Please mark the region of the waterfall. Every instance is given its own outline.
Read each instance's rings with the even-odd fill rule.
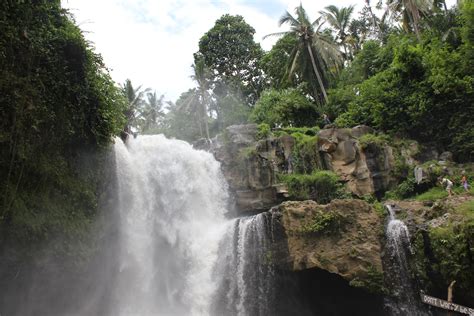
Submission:
[[[275,315],[272,304],[275,292],[273,261],[273,254],[271,248],[271,213],[267,212],[253,216],[235,219],[222,242],[220,251],[221,255],[218,265],[220,270],[218,275],[225,276],[220,280],[220,284],[215,301],[214,315],[237,315],[241,316],[250,315]]]
[[[403,221],[396,219],[394,210],[392,206],[387,204],[386,208],[389,214],[389,218],[386,230],[386,244],[388,259],[386,266],[386,276],[390,284],[390,288],[392,292],[393,296],[386,299],[385,305],[391,315],[397,316],[414,315],[430,315],[420,303],[418,298],[420,297],[416,291],[416,287],[410,275],[410,270],[407,255],[407,251],[413,253],[410,242],[410,237],[408,228]]]
[[[118,267],[109,311],[110,315],[130,316],[135,315],[145,316],[154,315],[168,316],[175,315],[209,315],[212,298],[216,290],[218,278],[212,276],[218,256],[218,246],[228,226],[224,215],[226,211],[227,195],[226,184],[221,174],[219,165],[210,153],[195,150],[186,142],[167,139],[161,135],[131,138],[126,146],[117,138],[115,150],[118,180],[118,209],[120,216]]]

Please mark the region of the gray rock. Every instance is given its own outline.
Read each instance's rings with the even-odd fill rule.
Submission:
[[[453,159],[453,154],[451,152],[447,151],[444,152],[439,155],[439,160],[449,162],[447,161],[452,161]]]

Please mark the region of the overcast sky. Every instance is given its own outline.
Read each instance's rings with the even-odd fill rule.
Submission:
[[[156,90],[158,94],[164,94],[166,100],[175,101],[181,93],[194,86],[190,78],[193,53],[197,51],[199,38],[212,27],[217,19],[225,13],[242,15],[248,24],[256,29],[255,41],[260,42],[265,51],[270,49],[275,39],[261,40],[264,35],[279,31],[278,18],[287,10],[292,13],[301,0],[129,0],[62,0],[63,6],[68,8],[85,34],[86,39],[93,43],[97,52],[101,54],[115,81],[122,84],[129,77],[135,86],[142,85]],[[340,7],[358,3],[362,4],[363,0],[302,0],[302,3],[311,19],[316,18],[319,11],[329,4],[335,4]],[[355,9],[358,13],[361,4]]]

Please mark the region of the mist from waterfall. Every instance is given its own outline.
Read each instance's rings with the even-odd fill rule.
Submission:
[[[212,276],[217,259],[218,244],[228,226],[224,215],[226,211],[227,195],[226,184],[221,174],[219,165],[210,153],[195,150],[186,142],[166,139],[162,134],[154,136],[141,136],[130,140],[127,146],[117,139],[115,149],[118,184],[118,192],[120,220],[120,233],[118,262],[119,266],[109,311],[109,315],[165,315],[209,315],[211,302],[217,286],[218,278]]]

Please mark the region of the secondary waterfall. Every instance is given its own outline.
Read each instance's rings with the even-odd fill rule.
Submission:
[[[222,241],[220,250],[221,256],[218,263],[219,271],[218,275],[222,276],[216,298],[216,303],[213,313],[217,315],[237,315],[241,316],[250,315],[275,315],[272,306],[275,292],[274,275],[271,246],[271,214],[267,212],[234,220],[231,227]]]
[[[407,251],[412,252],[408,228],[403,221],[396,219],[394,210],[391,205],[386,205],[386,208],[389,213],[389,220],[386,229],[387,244],[386,244],[389,262],[388,267],[386,267],[386,275],[390,283],[390,288],[395,296],[386,300],[386,306],[391,315],[397,316],[414,315],[431,315],[421,305],[419,301],[419,295],[414,288],[416,288],[410,275],[410,269],[408,264]]]
[[[213,296],[217,287],[218,279],[213,274],[218,255],[218,245],[227,228],[228,221],[223,217],[226,211],[227,195],[226,185],[221,174],[219,165],[210,153],[195,150],[186,142],[166,139],[162,134],[154,136],[141,136],[130,140],[126,146],[117,138],[115,149],[118,180],[118,191],[120,219],[120,252],[118,256],[118,271],[115,282],[113,297],[109,309],[110,315],[130,316],[135,315],[142,316],[209,315]]]

